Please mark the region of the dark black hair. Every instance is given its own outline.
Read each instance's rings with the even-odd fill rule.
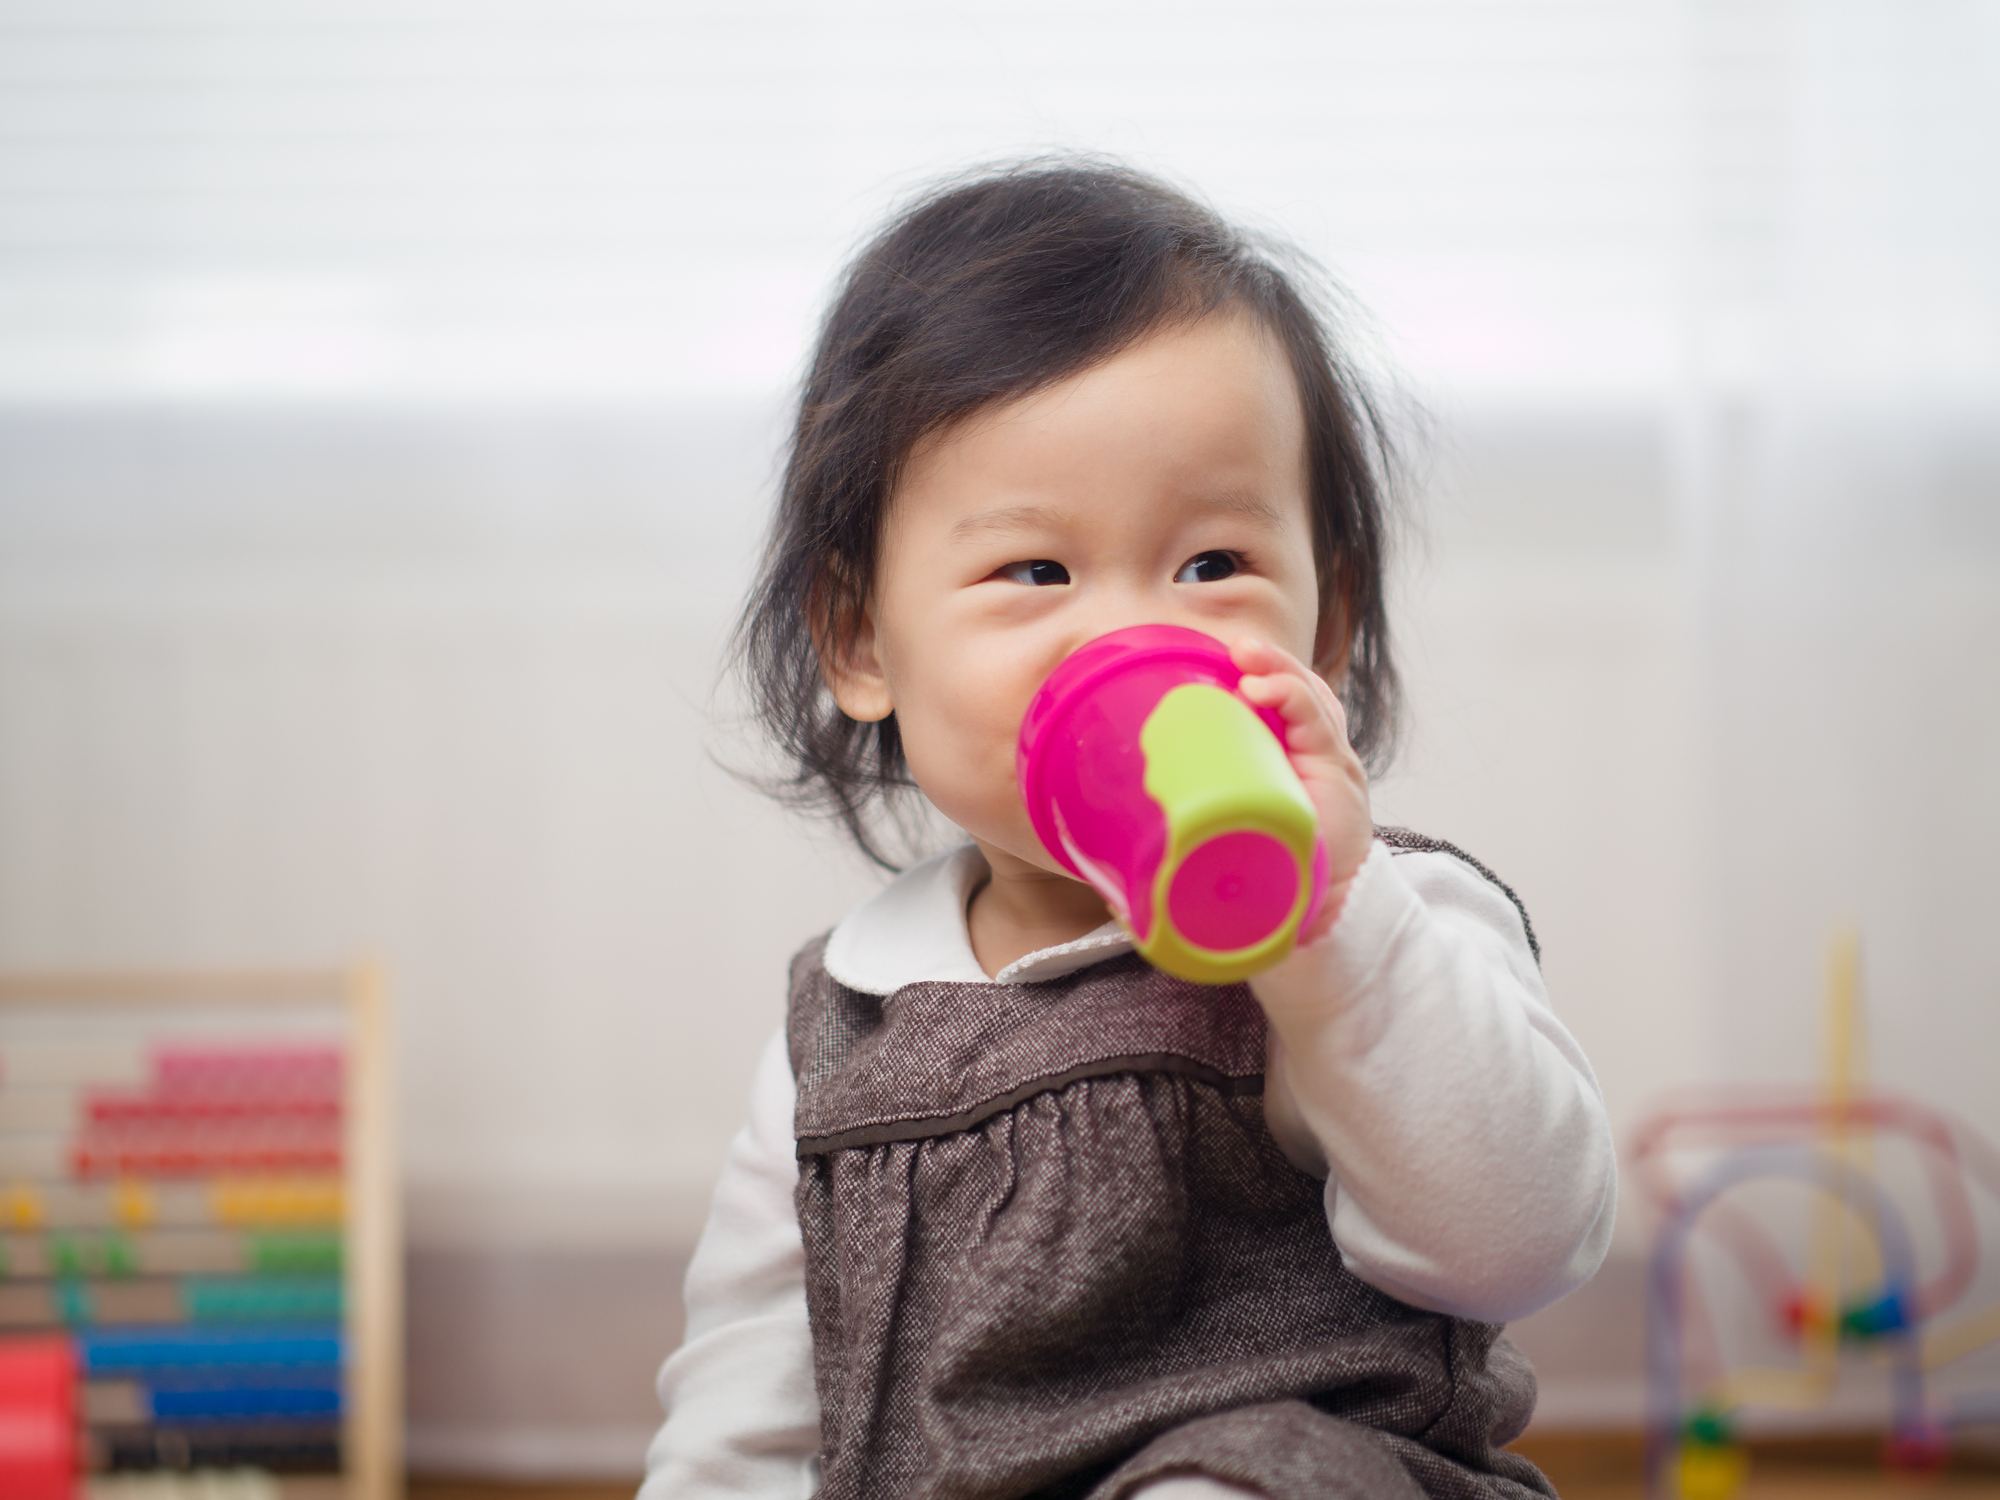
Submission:
[[[895,813],[913,787],[894,717],[862,723],[843,715],[823,682],[816,642],[850,639],[871,594],[884,514],[901,466],[920,440],[989,405],[1020,397],[1102,362],[1165,324],[1194,320],[1222,306],[1241,306],[1263,321],[1283,343],[1304,404],[1322,627],[1350,637],[1343,697],[1354,747],[1373,768],[1388,758],[1399,694],[1384,613],[1385,498],[1393,454],[1381,418],[1314,307],[1280,264],[1300,257],[1233,228],[1206,208],[1149,176],[1093,160],[1042,160],[952,180],[918,198],[857,256],[827,314],[803,389],[767,550],[737,630],[736,648],[758,718],[791,763],[769,791],[835,817],[870,857],[888,866],[878,815]]]

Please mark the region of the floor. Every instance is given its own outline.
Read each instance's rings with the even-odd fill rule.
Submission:
[[[2000,1469],[1989,1463],[1937,1475],[1915,1478],[1885,1475],[1871,1440],[1853,1439],[1753,1446],[1748,1484],[1738,1493],[1738,1500],[1813,1500],[1817,1497],[1852,1500],[1930,1495],[2000,1500]],[[1637,1436],[1593,1435],[1528,1438],[1515,1445],[1544,1469],[1564,1500],[1644,1500],[1642,1445]]]
[[[1956,1500],[2000,1500],[2000,1471],[1956,1472],[1916,1481],[1886,1477],[1864,1454],[1808,1450],[1759,1452],[1754,1458],[1750,1480],[1738,1500],[1885,1500],[1889,1497],[1941,1496]],[[1645,1500],[1636,1440],[1554,1438],[1521,1444],[1551,1477],[1565,1500]],[[429,1479],[412,1481],[408,1500],[632,1500],[632,1483],[514,1485]]]

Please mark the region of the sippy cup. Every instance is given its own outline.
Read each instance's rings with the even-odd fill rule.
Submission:
[[[1054,860],[1098,891],[1151,964],[1178,977],[1210,985],[1236,982],[1282,962],[1325,895],[1329,869],[1314,810],[1283,746],[1284,723],[1276,711],[1252,706],[1235,691],[1241,675],[1221,642],[1179,626],[1145,625],[1118,630],[1087,643],[1062,662],[1040,688],[1024,716],[1017,747],[1017,776],[1034,828]]]

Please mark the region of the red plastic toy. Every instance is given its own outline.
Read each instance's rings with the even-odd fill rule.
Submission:
[[[62,1336],[0,1340],[0,1495],[10,1500],[73,1500],[78,1469],[74,1396],[76,1385],[75,1355],[70,1341]]]

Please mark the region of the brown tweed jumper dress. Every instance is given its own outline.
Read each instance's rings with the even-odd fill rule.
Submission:
[[[1533,1372],[1493,1326],[1419,1310],[1373,1289],[1345,1269],[1328,1233],[1321,1182],[1291,1166],[1265,1125],[1265,1018],[1246,986],[1206,989],[1159,973],[1131,954],[1044,982],[1010,985],[920,981],[885,999],[839,986],[821,965],[822,939],[794,959],[787,1041],[798,1088],[799,1211],[820,1410],[823,1500],[1116,1500],[1165,1475],[1196,1473],[1254,1488],[1275,1500],[1472,1500],[1554,1494],[1529,1462],[1498,1450],[1524,1427],[1534,1403]]]

